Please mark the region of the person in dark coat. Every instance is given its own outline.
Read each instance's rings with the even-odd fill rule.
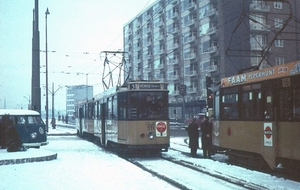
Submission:
[[[213,123],[209,122],[209,118],[206,116],[205,115],[203,123],[201,125],[201,130],[202,134],[201,138],[203,153],[203,157],[206,158],[211,158],[212,140],[212,124]]]
[[[191,154],[194,158],[196,155],[197,150],[199,147],[199,133],[198,129],[199,127],[196,121],[196,118],[193,118],[193,121],[189,124],[187,129],[189,137],[189,147],[191,150]]]

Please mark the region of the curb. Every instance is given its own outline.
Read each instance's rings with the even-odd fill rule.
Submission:
[[[0,166],[16,164],[20,164],[29,163],[37,162],[50,161],[56,159],[57,159],[57,153],[52,154],[43,156],[32,157],[24,158],[14,158],[10,159],[10,158],[0,160]]]

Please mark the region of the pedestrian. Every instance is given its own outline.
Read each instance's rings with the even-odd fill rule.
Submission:
[[[203,120],[204,120],[202,124],[201,125],[201,130],[202,134],[201,138],[203,153],[203,157],[206,158],[211,158],[212,140],[212,124],[209,120],[208,116],[205,116]]]
[[[199,127],[196,121],[196,118],[193,118],[193,121],[189,124],[187,129],[189,137],[189,147],[191,150],[191,155],[192,157],[196,157],[197,150],[199,147],[199,133],[198,129]]]

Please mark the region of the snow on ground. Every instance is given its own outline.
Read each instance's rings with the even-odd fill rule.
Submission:
[[[48,136],[49,144],[38,149],[30,149],[25,152],[8,153],[2,149],[0,152],[0,159],[12,157],[21,157],[27,154],[34,156],[50,153],[57,153],[57,159],[50,161],[28,163],[22,164],[4,165],[0,166],[0,173],[1,177],[0,190],[37,189],[44,190],[51,189],[125,189],[175,189],[174,187],[154,176],[144,171],[136,166],[105,150],[89,142],[81,140],[75,136]],[[189,155],[189,149],[185,143],[186,137],[171,138],[171,147],[184,151],[187,154],[181,154],[171,149],[166,153],[162,153],[165,155],[175,157],[181,160],[189,161],[200,167],[205,168],[211,173],[216,172],[225,176],[241,177],[246,181],[266,186],[270,189],[300,189],[300,183],[272,176],[259,172],[250,170],[235,166],[229,165],[208,159],[192,158]],[[70,128],[66,129],[58,126],[57,129],[49,128],[49,134],[64,133],[75,134],[75,129]],[[188,176],[186,177],[193,178],[197,181],[202,176]],[[201,186],[202,189],[214,189],[214,187],[208,186]],[[202,151],[198,149],[198,154],[201,155]]]
[[[0,173],[1,177],[0,190],[15,190],[34,189],[45,190],[52,189],[56,190],[65,189],[79,190],[86,189],[168,189],[175,189],[175,188],[130,163],[111,153],[105,151],[92,143],[82,140],[75,136],[62,137],[56,136],[49,136],[49,145],[40,148],[40,150],[45,150],[58,153],[57,160],[20,164],[8,165],[0,166]],[[28,151],[37,154],[38,149],[36,150],[29,149]]]

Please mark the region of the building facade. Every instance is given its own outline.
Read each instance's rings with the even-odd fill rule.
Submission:
[[[74,86],[69,86],[67,87],[66,100],[66,113],[69,117],[69,118],[73,117],[75,110],[75,106],[76,102],[82,100],[86,99],[87,100],[91,100],[93,97],[93,86],[85,85],[78,85]]]
[[[177,118],[181,120],[201,111],[206,105],[207,92],[206,83],[206,76],[211,77],[216,85],[224,77],[236,74],[242,70],[257,68],[262,68],[294,61],[300,59],[299,40],[299,25],[300,3],[295,0],[274,1],[270,0],[261,1],[255,0],[158,0],[123,26],[124,39],[124,51],[129,53],[126,58],[127,66],[131,73],[130,78],[135,79],[150,80],[157,79],[169,82],[170,119]]]

